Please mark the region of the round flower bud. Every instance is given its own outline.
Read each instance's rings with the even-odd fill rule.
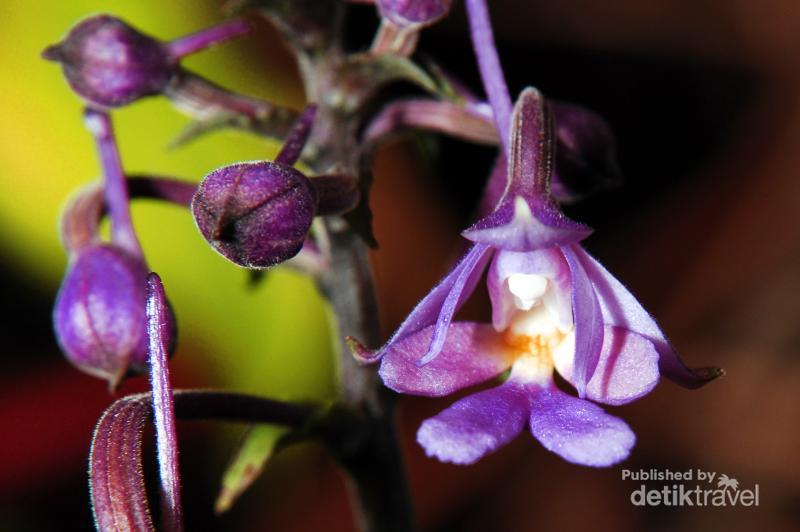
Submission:
[[[106,15],[99,15],[83,21],[73,28],[62,42],[46,49],[43,53],[44,58],[60,62],[69,83],[76,92],[90,103],[104,107],[115,107],[127,104],[144,96],[158,94],[165,88],[177,70],[160,42],[139,32],[119,19]]]
[[[148,272],[143,262],[115,246],[106,244],[95,244],[80,250],[75,261],[70,266],[57,296],[54,311],[54,323],[57,340],[69,360],[82,371],[108,380],[114,388],[128,372],[141,373],[147,371],[146,316],[146,277]]]
[[[378,0],[378,6],[381,16],[387,19],[400,28],[419,26],[426,26],[434,23],[448,14],[452,6],[452,0]]]
[[[211,172],[200,184],[192,200],[192,213],[200,232],[217,252],[238,265],[250,268],[266,268],[287,260],[299,252],[310,228],[317,206],[317,195],[309,179],[293,167],[280,163],[262,161],[230,165]]]

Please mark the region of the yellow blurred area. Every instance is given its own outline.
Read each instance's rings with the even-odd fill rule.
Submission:
[[[112,13],[144,32],[167,41],[222,20],[217,1],[156,2],[45,1],[32,4],[19,0],[4,0],[0,6],[0,26],[5,44],[0,49],[0,114],[3,124],[0,135],[0,245],[8,268],[19,270],[49,293],[59,284],[66,262],[57,232],[58,216],[70,193],[100,175],[94,147],[81,122],[82,102],[70,90],[58,66],[39,58],[42,48],[62,39],[68,29],[83,17],[102,12]],[[275,270],[254,290],[248,289],[246,272],[218,256],[202,239],[185,209],[144,201],[133,206],[133,217],[151,269],[161,274],[179,321],[180,347],[177,356],[181,364],[194,364],[180,357],[197,357],[197,364],[210,369],[204,384],[286,398],[326,397],[332,393],[332,364],[324,306],[311,282],[297,274]],[[272,158],[279,145],[237,132],[216,132],[174,151],[166,147],[189,120],[173,110],[166,100],[155,97],[112,112],[125,170],[130,172],[169,175],[196,182],[213,169],[236,161]],[[272,64],[264,49],[264,35],[252,35],[190,58],[183,64],[224,86],[296,108],[303,106],[302,94],[284,56]]]

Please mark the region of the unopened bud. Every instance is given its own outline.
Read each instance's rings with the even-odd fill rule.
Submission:
[[[54,310],[54,323],[57,340],[70,362],[86,373],[108,380],[114,389],[127,372],[142,373],[147,371],[146,329],[146,284],[147,269],[143,263],[116,246],[105,244],[94,244],[80,250],[70,267],[59,291]],[[170,334],[174,339],[174,319]]]
[[[621,174],[617,159],[616,140],[609,126],[601,116],[586,108],[573,104],[561,102],[551,102],[551,107],[554,113],[556,132],[558,143],[556,154],[555,174],[552,185],[553,194],[562,202],[573,202],[600,189],[616,185],[621,181]]]
[[[99,15],[83,21],[73,28],[61,43],[51,46],[42,53],[44,58],[60,62],[70,85],[79,95],[91,103],[105,107],[117,107],[131,102],[145,96],[159,94],[166,86],[177,70],[159,41],[141,33],[117,18],[106,15]]]
[[[317,195],[309,179],[293,167],[280,163],[262,161],[230,165],[211,172],[200,184],[192,201],[192,213],[200,232],[217,252],[238,265],[250,268],[266,268],[287,260],[299,252],[310,228],[317,206]]]

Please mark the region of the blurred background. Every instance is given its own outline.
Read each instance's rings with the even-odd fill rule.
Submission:
[[[597,229],[585,245],[640,297],[690,365],[722,365],[728,376],[692,392],[665,381],[645,399],[612,411],[627,420],[638,436],[637,449],[621,467],[597,470],[568,465],[527,436],[470,468],[429,461],[413,441],[417,425],[453,401],[402,398],[399,417],[421,530],[796,530],[800,524],[800,326],[800,31],[800,7],[788,0],[705,2],[684,0],[519,2],[496,0],[490,4],[512,93],[531,83],[551,97],[583,103],[604,115],[617,135],[624,183],[570,208],[569,214]],[[6,45],[0,48],[0,274],[4,370],[0,376],[0,530],[92,529],[85,467],[92,427],[112,398],[103,383],[75,371],[61,356],[51,333],[50,310],[66,263],[56,230],[60,211],[72,191],[98,176],[94,148],[80,121],[81,103],[69,90],[58,66],[39,60],[39,52],[87,15],[107,10],[159,39],[170,39],[219,21],[219,1],[61,2],[0,2],[0,27]],[[328,398],[335,393],[324,306],[310,281],[277,268],[256,288],[248,288],[246,275],[210,250],[199,237],[188,214],[174,207],[142,201],[134,205],[134,220],[151,267],[162,275],[179,320],[180,343],[172,372],[177,387],[220,387],[288,399]],[[466,224],[492,160],[492,151],[426,135],[421,141],[394,142],[378,154],[373,205],[379,248],[373,255],[386,336],[458,256],[458,230]],[[227,515],[212,516],[221,473],[244,428],[190,422],[179,425],[188,530],[353,530],[342,478],[321,448],[303,446],[281,453]],[[274,157],[279,145],[234,132],[216,132],[176,151],[165,148],[188,121],[160,98],[151,98],[113,113],[125,169],[197,180],[215,168],[234,161]],[[251,36],[190,58],[185,65],[223,85],[299,109],[304,103],[293,61],[268,25],[262,22]],[[759,508],[638,508],[628,498],[639,483],[621,479],[620,469],[712,470],[738,479],[742,487],[760,486]],[[478,89],[461,2],[450,18],[424,34],[419,49]],[[354,43],[367,42],[377,22],[372,7],[358,6],[348,30]],[[464,312],[476,320],[488,315],[486,302],[475,301]],[[120,393],[144,390],[142,378],[129,380]],[[146,468],[152,485],[154,461],[146,450]]]

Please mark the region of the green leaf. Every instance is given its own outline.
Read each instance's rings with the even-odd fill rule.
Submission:
[[[222,484],[220,492],[215,503],[215,513],[220,514],[228,510],[239,496],[253,483],[263,469],[267,461],[279,450],[282,440],[289,434],[291,429],[282,426],[270,425],[254,425],[244,435],[240,447],[232,459],[222,479]]]

